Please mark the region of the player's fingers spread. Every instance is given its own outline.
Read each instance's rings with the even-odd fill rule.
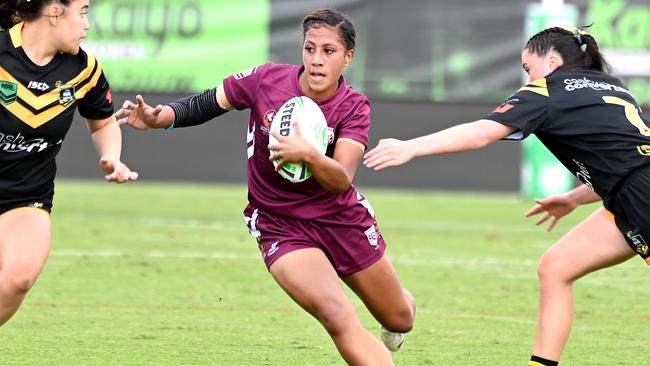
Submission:
[[[547,232],[551,232],[556,225],[559,220],[558,218],[554,217],[553,218],[553,219],[549,226],[548,225]]]
[[[543,206],[537,204],[526,212],[524,215],[526,217],[534,216],[534,215],[538,214],[543,211]]]
[[[127,111],[132,109],[136,107],[136,104],[129,100],[126,100],[123,102],[122,109],[127,110]]]
[[[128,118],[124,117],[126,118],[118,118],[117,121],[118,126],[128,125],[129,123],[129,122]]]
[[[163,110],[163,106],[159,104],[159,105],[156,106],[153,112],[154,116],[158,116],[162,111]]]
[[[369,167],[373,168],[375,171],[383,169],[390,166],[390,160],[385,157],[383,157],[379,156],[381,157],[376,157],[375,159]]]
[[[536,221],[536,225],[540,225],[548,220],[550,216],[548,213],[546,213]]]

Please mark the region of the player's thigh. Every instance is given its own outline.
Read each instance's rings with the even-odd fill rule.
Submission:
[[[391,323],[408,323],[412,322],[413,315],[413,304],[409,302],[395,270],[387,256],[383,256],[382,258],[368,267],[351,275],[341,277],[345,282],[360,298],[364,303],[368,309],[379,322],[385,325]]]
[[[49,214],[44,210],[33,208],[19,208],[0,214],[0,272],[16,272],[25,276],[38,276],[49,254],[51,243],[51,222]]]
[[[548,275],[559,276],[565,280],[572,281],[594,271],[621,263],[633,257],[634,253],[627,244],[622,234],[614,222],[612,217],[603,207],[593,213],[557,241],[542,257],[539,264],[540,276]]]
[[[324,253],[319,248],[303,248],[286,253],[279,258],[268,269],[276,281],[294,301],[306,310],[318,318],[332,314],[354,314],[354,309],[344,290],[338,275]]]

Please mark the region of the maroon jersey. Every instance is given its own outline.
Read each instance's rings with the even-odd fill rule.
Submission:
[[[269,159],[270,153],[268,148],[270,124],[276,112],[288,99],[303,95],[298,78],[304,67],[291,65],[268,63],[234,75],[224,79],[224,90],[230,104],[238,110],[251,109],[247,138],[248,199],[251,204],[267,212],[280,215],[308,219],[326,216],[339,212],[359,203],[360,196],[352,185],[345,193],[337,194],[326,190],[312,177],[302,183],[292,183],[280,176]],[[332,157],[336,141],[341,138],[348,138],[367,146],[370,123],[370,104],[366,97],[346,84],[342,76],[337,91],[333,96],[325,100],[315,101],[323,112],[328,124],[329,144],[325,155]]]

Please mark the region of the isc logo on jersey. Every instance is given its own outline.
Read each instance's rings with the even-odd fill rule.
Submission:
[[[294,120],[300,125],[300,134],[318,150],[321,154],[325,154],[328,142],[328,129],[326,120],[321,110],[315,102],[306,96],[300,96],[292,98],[283,104],[281,108],[276,113],[271,124],[270,131],[277,131],[282,136],[291,136],[294,131],[291,124]],[[282,177],[294,183],[305,181],[312,176],[311,170],[304,162],[298,163],[285,163],[278,172]],[[269,139],[269,144],[274,144],[278,141],[270,134]],[[277,167],[279,161],[273,161],[274,166]]]
[[[30,81],[27,88],[41,91],[45,91],[50,89],[50,87],[47,83],[43,82]]]

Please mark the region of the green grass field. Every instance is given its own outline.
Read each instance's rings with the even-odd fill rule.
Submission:
[[[242,186],[137,183],[120,186],[96,182],[59,181],[53,216],[53,250],[43,273],[17,315],[0,330],[0,365],[229,365],[343,365],[333,345],[318,323],[296,306],[273,281],[261,261],[256,244],[245,229],[241,213],[247,197]],[[416,324],[403,349],[393,355],[396,365],[525,365],[530,354],[537,308],[536,261],[546,248],[565,231],[597,206],[585,207],[562,221],[552,234],[523,217],[531,202],[511,195],[362,190],[374,205],[382,232],[389,246],[388,252],[404,284],[418,301]],[[641,260],[636,258],[623,265],[591,275],[576,284],[576,319],[562,365],[650,365],[648,326],[650,320],[648,270]],[[357,298],[352,298],[365,325],[377,335],[378,327]]]

